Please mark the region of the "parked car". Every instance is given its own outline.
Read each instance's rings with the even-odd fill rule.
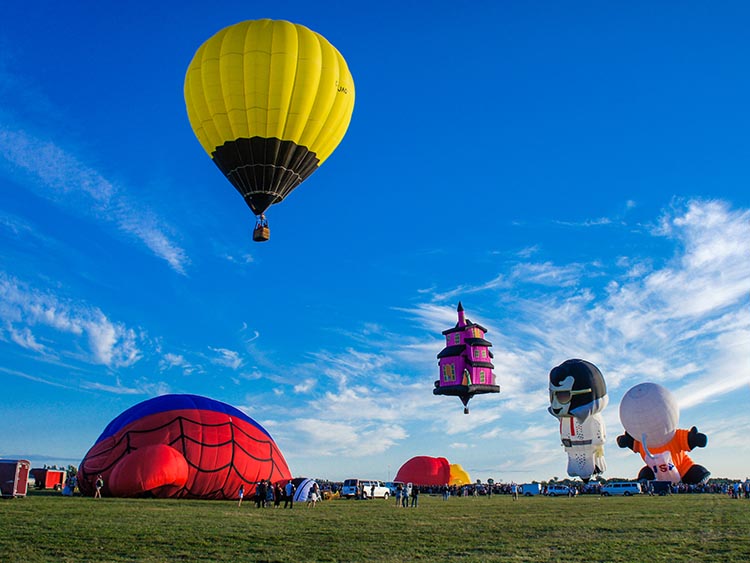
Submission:
[[[569,496],[571,493],[571,488],[565,485],[548,485],[546,494],[551,497],[560,496]]]
[[[601,493],[604,496],[631,496],[635,494],[641,494],[642,492],[641,485],[636,482],[614,482],[612,483],[608,483],[602,486]]]
[[[366,499],[371,497],[388,499],[390,495],[390,489],[381,481],[369,479],[346,479],[342,487],[341,496],[345,498],[352,498],[358,496],[358,491],[361,490],[362,498]]]

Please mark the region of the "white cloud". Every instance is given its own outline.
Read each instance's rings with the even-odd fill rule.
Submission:
[[[72,211],[94,217],[106,223],[113,223],[123,232],[139,240],[157,256],[165,260],[176,271],[183,274],[189,261],[184,250],[171,239],[164,224],[150,211],[129,201],[124,191],[68,151],[52,142],[40,139],[25,131],[6,129],[0,131],[0,157],[13,167],[32,177],[32,182],[21,182],[38,195],[65,207]]]
[[[578,283],[580,276],[581,266],[574,264],[568,265],[564,267],[557,267],[550,263],[524,263],[517,266],[513,269],[513,278],[522,283],[532,283],[542,285],[557,287],[565,287],[574,286]]]
[[[733,210],[723,202],[693,200],[664,214],[652,235],[672,238],[677,245],[675,255],[661,265],[653,264],[653,257],[621,256],[614,258],[605,288],[599,288],[604,266],[597,264],[593,269],[580,265],[525,264],[514,267],[512,298],[498,297],[502,307],[487,336],[494,344],[496,371],[504,393],[521,389],[529,374],[544,381],[550,368],[569,357],[585,357],[603,368],[610,390],[648,380],[668,382],[675,389],[685,386],[683,402],[686,406],[724,394],[748,383],[750,364],[746,347],[750,316],[747,311],[750,284],[750,212]],[[540,278],[549,282],[550,290],[539,296],[522,290],[525,283],[540,283]],[[415,311],[432,313],[424,318],[437,321],[441,307],[432,304],[415,307]]]
[[[165,353],[159,362],[160,370],[168,370],[174,368],[181,370],[185,375],[189,375],[201,369],[190,362],[181,354]]]
[[[114,385],[95,382],[84,381],[79,385],[84,389],[100,391],[120,395],[140,395],[159,396],[170,392],[169,385],[163,382],[156,382],[140,381],[134,386],[130,387],[123,385],[118,379]]]
[[[250,254],[244,253],[246,254],[236,255],[226,254],[225,259],[232,263],[241,264],[251,264],[255,262],[254,257]]]
[[[457,297],[461,297],[466,295],[504,287],[508,287],[508,283],[504,275],[498,275],[497,277],[483,284],[477,285],[462,285],[455,289],[433,295],[433,301],[443,301]]]
[[[314,386],[317,380],[310,378],[308,378],[296,384],[293,388],[295,393],[306,393],[310,391]]]
[[[135,331],[122,324],[110,321],[102,311],[86,304],[63,299],[50,292],[34,289],[19,280],[0,272],[0,318],[4,323],[14,342],[24,347],[40,352],[50,349],[52,345],[45,347],[38,343],[31,331],[31,327],[46,327],[59,335],[65,334],[77,337],[85,337],[89,350],[88,362],[105,365],[109,367],[124,367],[132,365],[141,358]],[[59,352],[63,348],[57,344],[54,348]]]
[[[4,373],[8,375],[25,379],[39,383],[65,389],[73,389],[74,387],[70,385],[61,383],[51,378],[38,375],[34,375],[19,371],[10,369],[0,366],[0,372]]]
[[[17,329],[9,325],[8,330],[9,334],[12,341],[22,347],[38,352],[44,352],[45,349],[43,345],[37,342],[31,331],[28,327]]]
[[[457,321],[456,310],[456,305],[451,305],[447,306],[430,303],[422,303],[410,308],[394,308],[396,310],[408,313],[410,317],[418,322],[428,333],[435,334],[440,334],[442,331],[455,325]]]
[[[327,421],[307,418],[299,418],[294,421],[292,425],[298,440],[294,451],[299,455],[313,455],[325,457],[334,457],[344,455],[348,457],[360,457],[381,454],[395,444],[408,436],[407,431],[399,424],[357,424]]]
[[[229,349],[209,347],[209,349],[216,354],[209,360],[214,364],[226,367],[235,370],[239,369],[243,365],[243,361],[238,352]]]

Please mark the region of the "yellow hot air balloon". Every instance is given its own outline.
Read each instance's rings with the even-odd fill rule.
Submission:
[[[354,83],[344,58],[325,38],[303,26],[285,21],[263,19],[241,22],[223,29],[205,42],[196,52],[187,70],[184,91],[187,113],[195,135],[214,162],[239,192],[258,219],[253,236],[254,240],[267,241],[270,233],[264,213],[271,205],[280,202],[328,158],[343,138],[350,122],[355,98]]]
[[[450,464],[450,479],[449,484],[461,486],[462,485],[467,485],[471,483],[471,479],[469,475],[463,468],[460,464]]]

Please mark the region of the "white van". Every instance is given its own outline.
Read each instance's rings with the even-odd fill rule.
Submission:
[[[636,482],[614,482],[612,483],[607,483],[601,487],[601,494],[604,496],[631,496],[635,494],[641,494],[642,492],[641,485]]]
[[[343,484],[341,492],[341,496],[345,498],[352,498],[358,496],[358,490],[361,486],[362,497],[366,499],[371,498],[383,498],[387,500],[390,495],[390,490],[382,481],[367,479],[346,479]]]

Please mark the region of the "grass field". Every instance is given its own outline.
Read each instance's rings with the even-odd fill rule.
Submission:
[[[325,500],[312,510],[301,504],[292,510],[255,508],[253,504],[224,501],[71,498],[45,492],[0,502],[0,560],[4,562],[161,562],[174,561],[279,562],[348,561],[393,562],[421,561],[582,562],[745,562],[750,558],[750,500],[734,500],[722,495],[680,495],[665,497],[632,497],[522,498],[515,502],[508,496],[453,498],[447,501],[422,494],[418,509],[397,509],[394,501]]]

